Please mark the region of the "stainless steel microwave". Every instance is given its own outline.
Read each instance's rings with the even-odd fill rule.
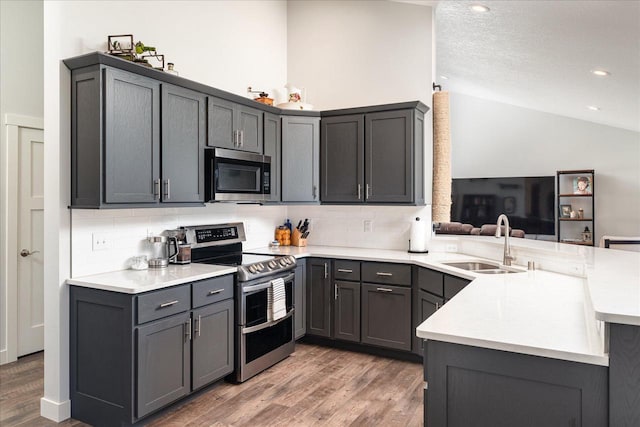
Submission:
[[[219,148],[205,149],[205,194],[208,201],[255,201],[259,202],[270,200],[271,168],[271,157],[260,154]]]

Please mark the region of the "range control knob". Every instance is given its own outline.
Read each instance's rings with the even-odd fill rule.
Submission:
[[[264,265],[263,263],[259,263],[255,265],[256,270],[258,271],[262,271],[264,269]]]
[[[276,268],[277,266],[276,262],[273,260],[268,263],[268,267],[272,269]]]
[[[256,270],[256,266],[252,265],[251,264],[248,268],[248,270],[252,273],[256,273],[257,269]]]
[[[281,259],[280,258],[279,263],[282,267],[284,267],[288,264],[287,263],[285,259]]]
[[[296,260],[294,256],[288,256],[287,259],[289,262],[289,264],[295,264],[296,262]]]

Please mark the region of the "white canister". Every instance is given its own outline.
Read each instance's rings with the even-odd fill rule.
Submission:
[[[410,236],[409,252],[413,252],[422,253],[428,252],[427,249],[426,221],[421,221],[420,217],[416,217],[411,225]]]

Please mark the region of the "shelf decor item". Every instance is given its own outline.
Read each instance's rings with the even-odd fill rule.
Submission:
[[[594,170],[568,170],[566,171],[558,171],[556,180],[558,213],[557,224],[557,241],[559,242],[589,246],[594,246],[595,202]]]

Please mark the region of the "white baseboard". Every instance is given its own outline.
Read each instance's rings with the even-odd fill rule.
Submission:
[[[63,402],[55,402],[44,397],[42,397],[40,401],[41,404],[40,413],[42,417],[46,418],[59,423],[71,417],[71,401],[67,400]]]
[[[8,363],[7,357],[7,351],[5,350],[0,350],[0,365],[2,365]]]

